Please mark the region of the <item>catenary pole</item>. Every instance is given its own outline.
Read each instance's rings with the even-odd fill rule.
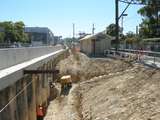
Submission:
[[[119,40],[119,4],[118,0],[115,0],[115,9],[116,13],[115,16],[116,30],[116,34],[115,32],[116,36],[116,40],[115,38],[116,42],[116,47],[115,45],[116,52],[118,50]]]

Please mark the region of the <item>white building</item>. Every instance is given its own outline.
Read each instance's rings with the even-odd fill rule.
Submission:
[[[110,49],[111,47],[111,40],[113,39],[112,37],[108,35],[103,32],[99,32],[101,33],[98,33],[94,35],[88,35],[81,39],[80,40],[80,47],[81,51],[90,56],[91,54],[91,56],[94,55],[99,55],[104,54],[104,51]]]

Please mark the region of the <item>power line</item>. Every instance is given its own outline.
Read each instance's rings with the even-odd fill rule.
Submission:
[[[118,19],[120,19],[123,15],[130,5],[131,5],[132,1],[133,1],[135,0],[131,0],[125,8],[121,14]]]
[[[126,3],[126,4],[139,5],[155,5],[155,4],[147,3],[142,2],[144,3],[140,2],[134,0],[130,1],[126,0],[119,0],[119,2]],[[158,1],[158,5],[157,3],[156,5],[160,6],[160,1]]]
[[[119,2],[130,4],[139,5],[145,5],[142,3],[136,2],[132,0],[133,1],[130,1],[126,0],[128,1],[124,0],[119,0]]]
[[[94,36],[95,27],[94,23],[92,26],[92,33]]]
[[[75,37],[75,24],[73,22],[73,41]]]

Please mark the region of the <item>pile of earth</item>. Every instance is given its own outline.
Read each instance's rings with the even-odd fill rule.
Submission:
[[[159,120],[160,116],[160,100],[159,102],[160,96],[160,71],[155,69],[145,67],[145,66],[139,64],[135,64],[131,69],[129,68],[122,72],[114,72],[114,73],[93,78],[87,81],[80,83],[81,103],[82,108],[81,109],[83,118],[81,119],[86,120]]]
[[[101,58],[94,59],[87,57],[85,54],[81,53],[75,53],[77,54],[72,54],[67,58],[63,60],[58,63],[57,68],[58,69],[60,70],[60,75],[64,75],[69,74],[73,77],[71,78],[76,82],[80,80],[82,81],[90,79],[97,76],[103,75],[120,71],[124,71],[126,68],[131,67],[131,64],[124,62],[120,60],[106,59],[99,59]]]
[[[141,64],[137,63],[133,63],[127,62],[121,60],[117,60],[106,58],[90,58],[85,55],[81,53],[75,53],[77,54],[72,54],[67,58],[63,60],[58,63],[57,67],[60,71],[61,76],[62,75],[68,74],[72,75],[72,80],[76,80],[71,89],[68,96],[60,96],[51,102],[50,108],[48,112],[48,116],[46,120],[54,119],[61,120],[67,120],[71,119],[76,120],[159,120],[160,116],[160,91],[160,71],[156,69],[150,68]]]

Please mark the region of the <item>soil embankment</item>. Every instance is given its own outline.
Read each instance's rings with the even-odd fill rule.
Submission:
[[[46,116],[44,120],[53,120],[51,119],[60,120],[159,120],[160,116],[160,101],[159,103],[160,95],[160,70],[152,69],[136,63],[132,64],[120,60],[116,60],[104,58],[95,59],[97,58],[89,58],[83,54],[79,54],[74,55],[72,54],[66,59],[61,61],[57,66],[60,71],[60,75],[71,74],[74,82],[73,86],[69,92],[70,93],[66,96],[61,95],[51,102]]]

